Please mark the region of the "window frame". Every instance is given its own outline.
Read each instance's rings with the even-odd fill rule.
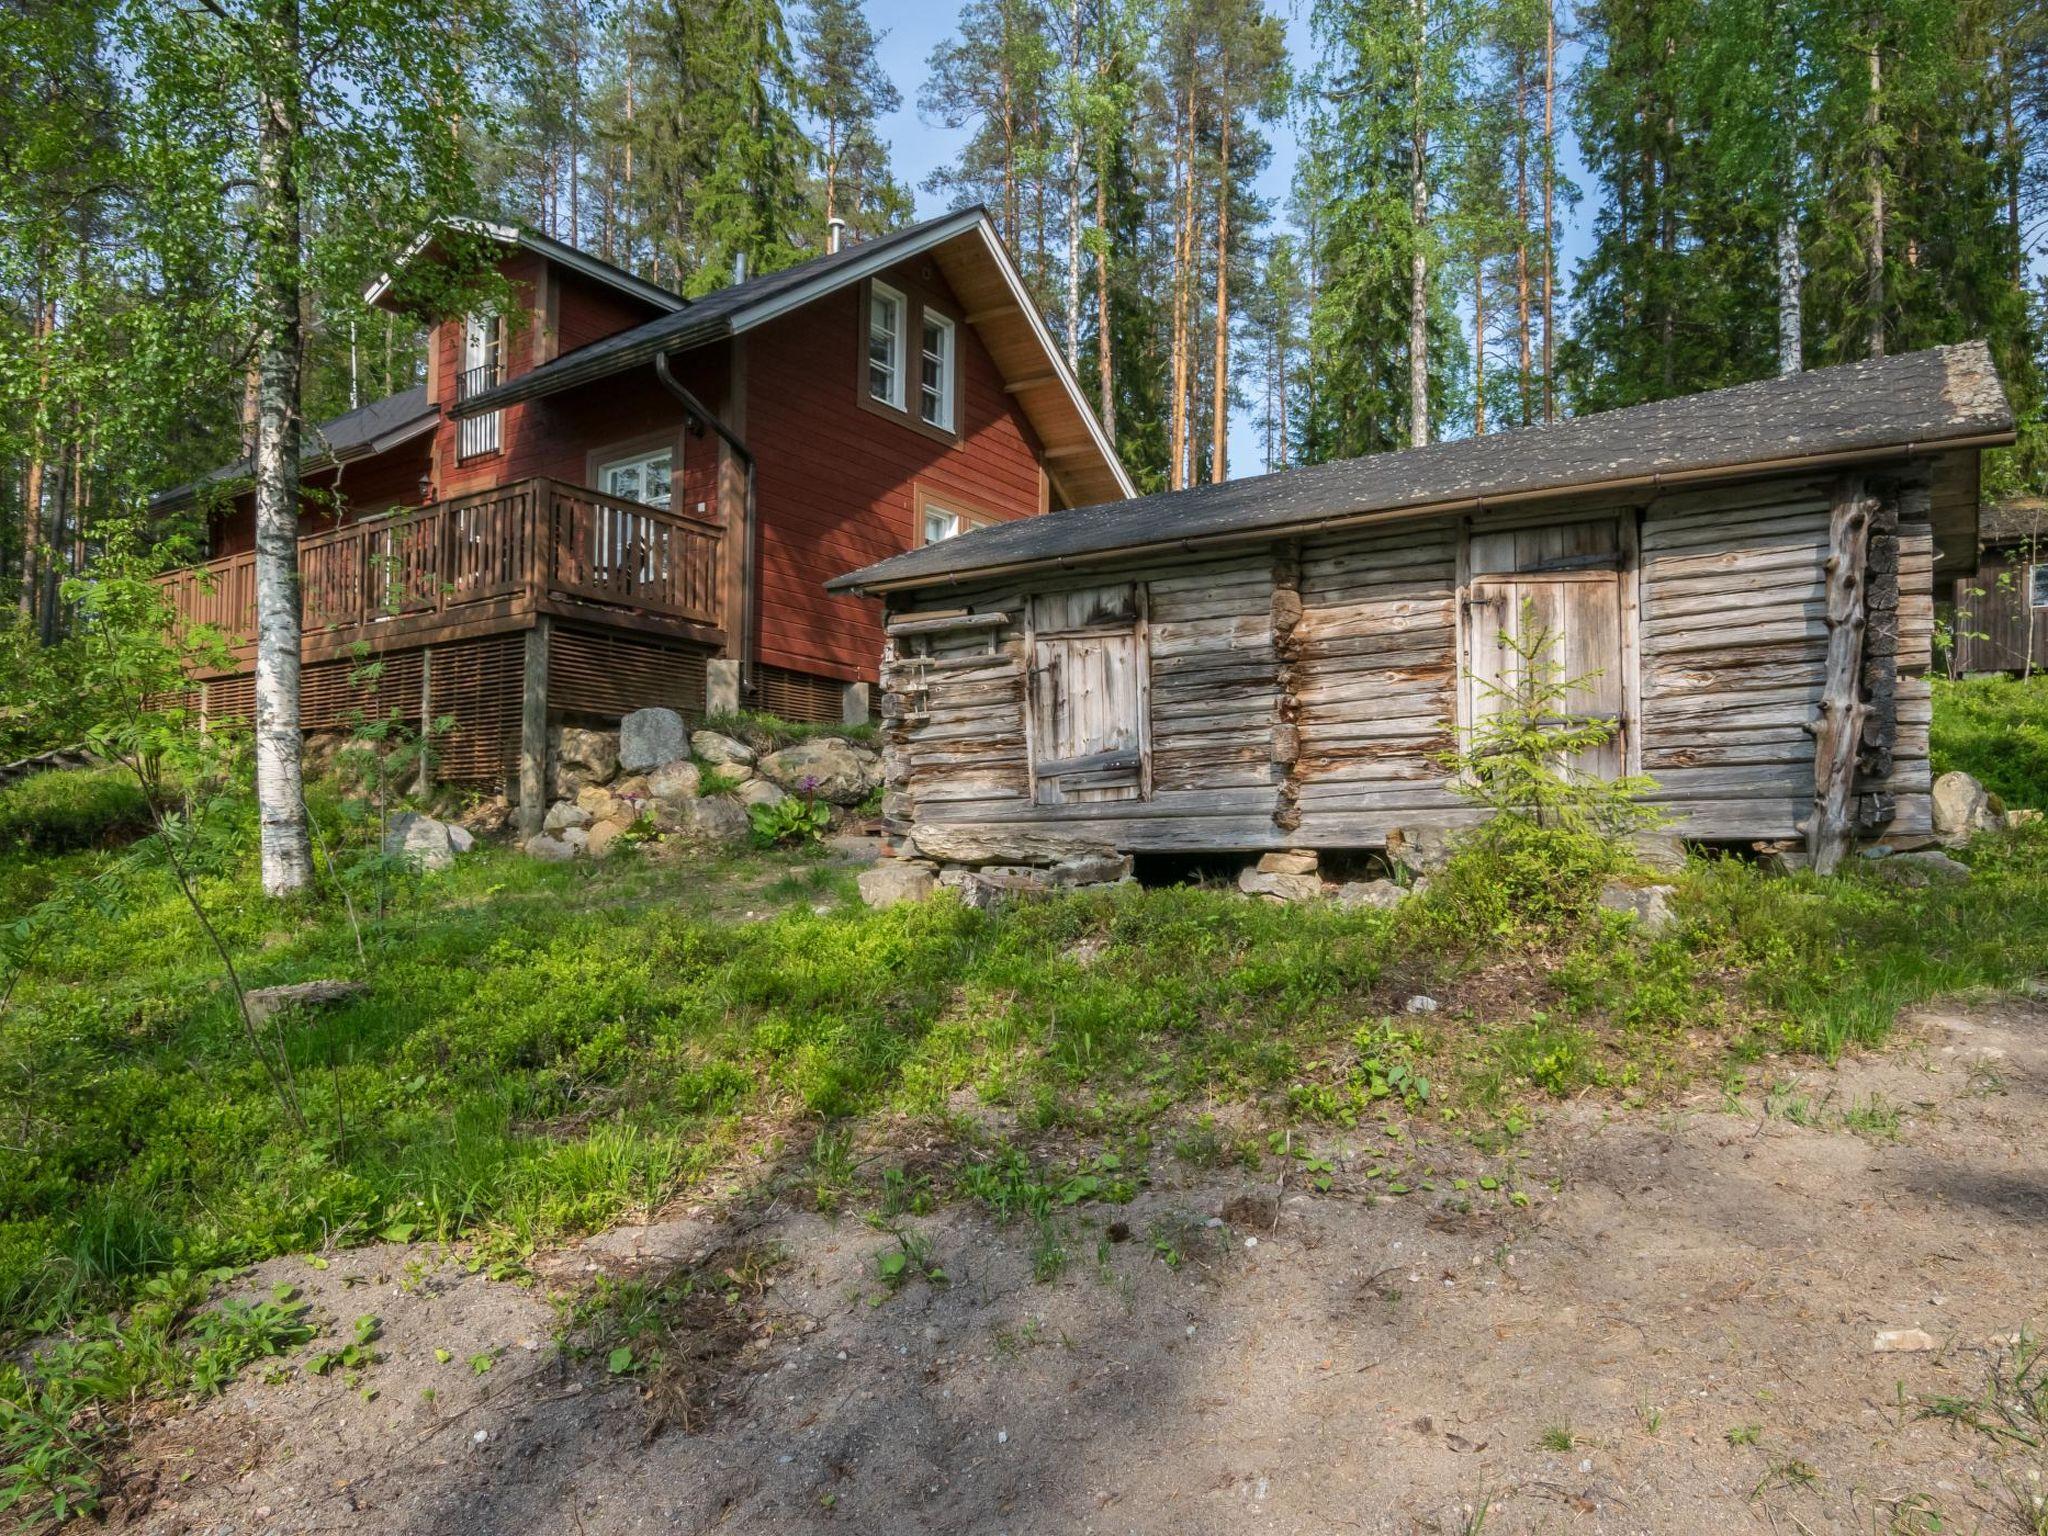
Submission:
[[[953,304],[901,270],[863,281],[858,288],[857,404],[863,409],[945,445],[957,447],[965,440],[961,425],[965,414],[965,318]],[[900,300],[899,370],[900,403],[876,397],[871,391],[869,347],[873,297],[877,292]],[[923,419],[922,395],[924,325],[929,318],[947,328],[951,343],[951,357],[942,382],[945,393],[944,426]],[[928,268],[922,276],[927,282],[936,280]],[[918,373],[915,385],[910,378],[913,362]]]
[[[2027,573],[2026,584],[2027,606],[2033,609],[2048,610],[2048,561],[2034,561],[2025,567]]]
[[[947,492],[918,483],[913,487],[910,549],[937,542],[926,537],[926,525],[933,515],[951,516],[956,522],[957,530],[951,537],[958,537],[1004,520]]]
[[[609,450],[609,457],[593,456],[596,461],[592,476],[592,488],[607,496],[664,511],[673,510],[679,466],[676,445],[672,440],[623,450]],[[645,468],[664,457],[668,460],[669,478],[669,494],[665,503],[651,502],[639,496],[623,496],[609,487],[608,478],[613,471],[631,467],[640,467],[644,478]]]
[[[957,322],[934,307],[924,306],[919,315],[919,345],[918,417],[924,424],[950,434],[954,430],[958,396],[959,346]],[[934,354],[927,344],[930,332],[936,328],[943,341],[936,359],[940,376],[936,387],[927,384],[924,376],[926,365],[934,360]],[[925,404],[927,390],[938,398],[939,414],[935,417],[926,413]]]
[[[868,403],[894,411],[907,413],[908,385],[908,352],[910,301],[905,293],[886,283],[875,281],[867,285],[863,294],[863,390]],[[875,307],[877,299],[888,299],[895,307],[893,332],[890,336],[894,356],[890,365],[892,388],[888,395],[876,394],[872,377],[877,366],[872,353],[876,336]]]

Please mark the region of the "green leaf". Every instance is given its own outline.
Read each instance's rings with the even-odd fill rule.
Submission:
[[[628,1346],[620,1346],[609,1352],[607,1363],[609,1373],[615,1375],[625,1374],[633,1369],[635,1365],[633,1351]]]

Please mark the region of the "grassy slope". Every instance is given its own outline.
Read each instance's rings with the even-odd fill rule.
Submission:
[[[1931,748],[1934,772],[1967,771],[2010,805],[2048,809],[2048,673],[2025,681],[2008,677],[1974,679],[1957,683],[1938,682]]]

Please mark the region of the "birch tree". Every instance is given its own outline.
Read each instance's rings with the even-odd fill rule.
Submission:
[[[299,717],[300,627],[297,548],[303,395],[301,319],[308,289],[362,285],[391,259],[394,232],[422,228],[477,204],[465,140],[478,129],[491,40],[503,37],[503,17],[490,7],[452,0],[205,0],[191,9],[167,0],[131,0],[124,33],[140,89],[156,106],[207,126],[189,140],[219,181],[219,218],[239,231],[237,270],[220,274],[223,286],[245,303],[256,382],[255,491],[257,640],[254,737],[263,889],[275,898],[303,891],[313,875],[302,775]],[[415,302],[447,301],[480,263],[459,261],[413,280]]]

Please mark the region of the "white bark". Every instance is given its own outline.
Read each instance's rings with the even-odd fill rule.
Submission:
[[[1789,205],[1780,220],[1777,238],[1779,371],[1782,376],[1799,373],[1803,367],[1803,327],[1802,294],[1803,269],[1797,211]]]
[[[300,726],[300,623],[297,553],[299,492],[301,235],[297,179],[293,161],[299,117],[297,7],[283,6],[275,58],[258,100],[258,389],[255,458],[255,579],[256,585],[255,760],[263,888],[270,897],[287,896],[306,889],[312,877],[309,831],[303,794]]]
[[[1065,354],[1069,370],[1078,376],[1080,312],[1081,196],[1081,170],[1083,143],[1080,82],[1081,20],[1079,0],[1070,0],[1069,109],[1072,117],[1068,148],[1067,205],[1066,323]]]

